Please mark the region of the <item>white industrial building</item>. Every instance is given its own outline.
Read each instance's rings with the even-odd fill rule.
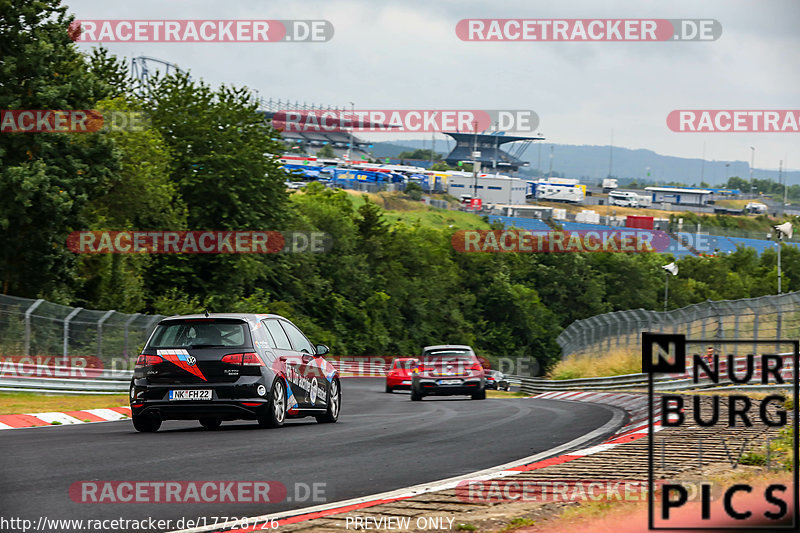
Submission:
[[[652,195],[652,203],[665,203],[687,205],[702,206],[707,205],[712,195],[712,191],[703,189],[696,189],[673,187],[647,187],[644,189]]]
[[[476,179],[471,176],[455,175],[449,175],[447,182],[448,194],[460,199],[462,195],[476,196],[481,199],[483,204],[503,204],[522,205],[526,204],[526,194],[527,182],[519,178],[497,175],[478,175],[476,188]]]

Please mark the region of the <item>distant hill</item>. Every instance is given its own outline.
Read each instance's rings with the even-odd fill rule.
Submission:
[[[580,179],[588,184],[609,176],[610,160],[612,156],[611,175],[617,178],[664,182],[677,181],[688,185],[699,184],[701,180],[713,186],[725,183],[730,176],[750,177],[749,163],[745,161],[703,161],[699,158],[686,158],[663,155],[647,149],[633,149],[616,147],[602,146],[586,145],[569,145],[542,143],[541,148],[541,167],[544,174],[548,173],[550,162],[549,158],[551,146],[553,150],[553,173],[564,177]],[[377,158],[395,157],[401,152],[420,148],[431,149],[431,139],[423,140],[405,140],[373,143],[372,151]],[[520,158],[529,162],[531,166],[521,169],[520,174],[532,176],[537,174],[537,164],[539,160],[539,145],[532,143]],[[754,169],[755,178],[778,180],[778,172],[773,170]],[[454,142],[436,139],[435,150],[446,155],[454,147]],[[789,184],[800,184],[800,171],[783,172]]]

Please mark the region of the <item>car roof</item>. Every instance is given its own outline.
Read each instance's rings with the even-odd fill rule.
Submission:
[[[204,314],[176,315],[166,317],[159,322],[165,321],[184,320],[207,319],[237,319],[242,320],[251,324],[256,324],[261,320],[270,318],[275,319],[280,319],[289,320],[284,317],[274,314],[239,313],[209,313],[208,315]]]
[[[470,346],[466,345],[433,345],[431,346],[427,346],[423,348],[423,351],[430,351],[435,350],[450,349],[469,350],[474,351]]]

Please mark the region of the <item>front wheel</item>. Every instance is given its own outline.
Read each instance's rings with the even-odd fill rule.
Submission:
[[[387,385],[386,384],[385,392],[388,393],[392,393],[393,389],[391,386]]]
[[[145,432],[149,433],[158,431],[162,422],[160,418],[152,415],[138,415],[132,414],[132,421],[135,429],[140,432]]]
[[[412,389],[411,396],[411,400],[414,401],[421,401],[423,397],[421,393],[414,389]]]
[[[267,413],[258,418],[259,426],[264,427],[275,428],[283,426],[286,418],[286,389],[282,378],[277,378],[272,386],[269,403],[267,407]]]
[[[335,379],[331,381],[329,388],[327,401],[328,405],[325,415],[320,415],[315,417],[319,423],[333,423],[337,422],[341,405],[341,392],[338,379]]]

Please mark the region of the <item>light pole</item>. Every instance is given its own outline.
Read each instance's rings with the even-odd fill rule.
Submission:
[[[348,147],[346,158],[349,161],[351,158],[351,151],[353,143],[353,134],[354,126],[353,122],[354,112],[354,102],[350,102],[351,108],[351,122],[350,141]]]
[[[499,131],[499,123],[498,121],[496,128],[495,137],[496,135],[495,146],[493,168],[496,174],[498,153],[499,145],[499,138],[497,134]]]
[[[543,177],[543,173],[541,171],[541,148],[542,146],[541,141],[538,145],[538,160],[537,164],[538,176],[539,178]],[[541,136],[541,134],[537,134],[537,136]]]
[[[783,164],[783,160],[779,160],[779,182],[781,182],[783,186],[783,190],[784,194],[783,199],[782,213],[785,212],[785,208],[787,200],[787,180],[783,178],[782,174]]]
[[[777,248],[777,265],[778,287],[778,294],[782,293],[781,255],[782,239],[784,235],[788,238],[792,238],[793,228],[790,222],[779,225],[773,227],[776,233]]]
[[[476,156],[477,152],[477,120],[473,124],[474,133],[473,144],[472,160],[473,182],[473,198],[478,198],[477,188],[478,190],[478,178],[477,163],[476,159],[481,156]]]
[[[753,194],[753,190],[755,189],[754,182],[754,156],[756,148],[754,146],[750,146],[751,152],[750,178],[751,186],[751,194]]]

